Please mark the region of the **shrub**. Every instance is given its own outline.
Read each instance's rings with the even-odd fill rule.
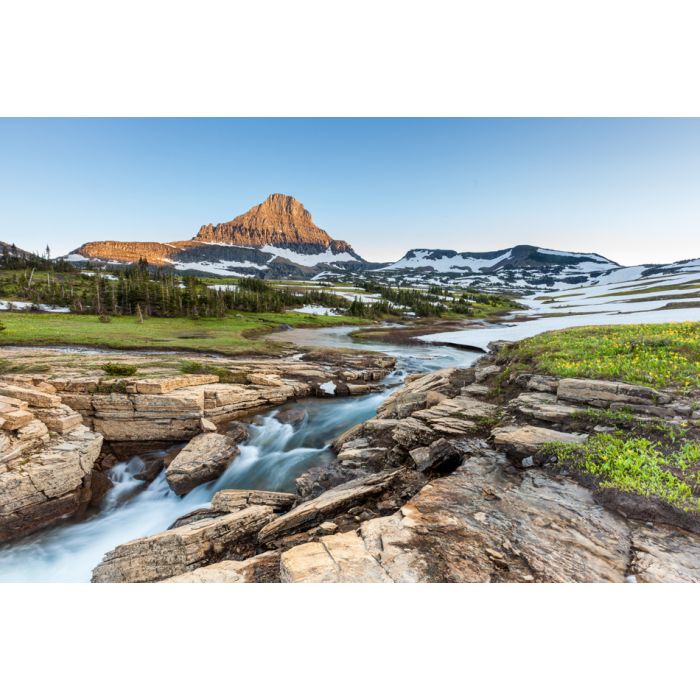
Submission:
[[[201,362],[186,360],[180,363],[180,372],[187,374],[213,374],[217,376],[220,382],[225,383],[246,384],[250,383],[245,372],[237,371],[232,371],[224,367],[213,365],[206,365]]]
[[[122,377],[133,376],[138,371],[136,367],[132,365],[113,363],[105,363],[99,367],[109,376]]]

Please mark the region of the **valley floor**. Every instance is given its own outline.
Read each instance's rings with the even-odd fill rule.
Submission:
[[[0,345],[50,346],[70,345],[107,348],[210,352],[228,355],[254,354],[275,355],[282,353],[282,346],[262,338],[264,334],[287,327],[309,327],[313,328],[362,323],[361,319],[355,317],[292,313],[235,313],[222,318],[147,318],[141,324],[132,316],[115,316],[106,324],[94,315],[3,312],[0,319],[5,328],[0,331]]]

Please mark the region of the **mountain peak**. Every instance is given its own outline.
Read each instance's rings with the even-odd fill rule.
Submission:
[[[231,221],[215,225],[209,224],[202,226],[193,240],[200,242],[229,244],[253,247],[262,247],[266,245],[287,248],[291,247],[304,249],[310,252],[322,252],[331,249],[335,252],[350,250],[350,246],[342,241],[336,241],[314,223],[311,215],[297,199],[289,195],[275,193],[270,195],[262,202]]]

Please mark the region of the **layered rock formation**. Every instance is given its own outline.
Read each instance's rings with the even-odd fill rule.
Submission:
[[[157,581],[182,574],[207,564],[214,558],[249,554],[254,551],[250,540],[262,527],[274,517],[272,506],[252,506],[243,510],[216,518],[202,520],[149,537],[138,539],[119,546],[107,554],[100,565],[93,572],[92,582],[142,582]]]
[[[94,495],[93,468],[101,449],[102,437],[82,424],[81,415],[62,403],[54,387],[38,380],[10,384],[6,382],[0,382],[0,542],[20,537],[56,522],[65,517],[78,514],[86,508]]]
[[[118,548],[96,569],[96,580],[158,580],[171,573],[173,581],[396,582],[473,582],[700,581],[700,538],[695,517],[670,523],[662,512],[638,512],[606,497],[591,484],[540,460],[542,446],[551,440],[581,442],[595,426],[582,420],[582,410],[623,404],[641,420],[658,420],[656,410],[670,426],[700,421],[700,415],[688,399],[630,384],[521,375],[504,387],[495,380],[500,371],[489,354],[473,368],[442,370],[414,377],[382,404],[376,417],[348,431],[333,443],[337,462],[314,468],[298,479],[302,501],[295,504],[290,496],[249,492],[221,492],[210,508],[196,514],[197,533],[217,532],[230,507],[252,518],[258,508],[271,508],[237,543],[234,554],[218,554],[215,547],[186,560],[175,553],[180,543],[161,550],[161,560],[178,562],[163,568],[152,559],[144,575],[141,557],[163,541],[166,533]]]
[[[200,242],[219,243],[260,248],[267,245],[284,248],[288,248],[302,252],[319,253],[329,250],[338,253],[352,251],[350,245],[344,241],[332,239],[327,232],[316,226],[309,211],[297,200],[293,197],[281,194],[272,194],[265,201],[239,216],[228,222],[215,225],[209,224],[202,226],[193,240]]]
[[[335,395],[356,394],[379,390],[378,382],[395,366],[392,358],[370,353],[309,353],[306,359],[244,360],[220,361],[220,366],[235,373],[241,383],[222,383],[215,374],[183,374],[124,380],[107,379],[101,371],[95,374],[75,372],[42,380],[59,394],[63,403],[81,414],[84,422],[110,442],[182,441],[191,439],[206,429],[207,423],[221,425],[265,408],[308,396],[328,396],[321,387],[330,381],[336,386]]]
[[[178,252],[192,246],[192,242],[188,241],[175,242],[171,243],[143,242],[98,241],[86,243],[76,250],[72,254],[108,262],[127,263],[135,263],[141,260],[147,260],[149,264],[157,266],[166,266],[172,264],[174,259]]]

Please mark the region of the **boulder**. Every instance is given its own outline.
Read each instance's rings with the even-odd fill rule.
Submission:
[[[448,436],[460,436],[474,432],[484,425],[495,419],[499,407],[489,403],[475,399],[469,396],[460,395],[450,399],[446,399],[431,407],[418,410],[413,413],[412,418],[420,420],[428,424],[431,429]]]
[[[0,394],[6,397],[14,398],[24,402],[30,407],[45,408],[52,408],[61,405],[61,398],[54,393],[40,391],[35,388],[30,388],[25,386],[6,383],[0,383]]]
[[[577,403],[581,403],[601,408],[608,408],[612,402],[646,405],[656,405],[669,403],[672,399],[669,395],[651,388],[637,385],[611,381],[571,378],[559,380],[557,391],[557,396],[562,400]]]
[[[213,519],[205,519],[151,536],[138,539],[120,545],[106,554],[102,561],[94,570],[92,576],[92,582],[145,582],[158,581],[185,573],[237,552],[237,547],[241,547],[275,517],[272,508],[268,506],[253,506],[243,510]]]
[[[423,472],[431,471],[438,472],[443,472],[448,471],[458,466],[462,458],[461,453],[449,442],[445,438],[440,438],[428,446],[419,447],[410,451],[410,455],[414,462],[418,471]]]
[[[260,542],[269,542],[282,536],[310,528],[318,524],[340,512],[348,509],[385,490],[399,473],[395,471],[388,473],[383,473],[352,480],[325,492],[316,498],[301,504],[262,528],[258,536]]]
[[[238,422],[232,422],[222,427],[221,432],[229,437],[237,444],[241,443],[249,438],[250,432],[249,428],[246,424]]]
[[[211,510],[227,512],[234,512],[253,505],[271,506],[275,512],[285,511],[292,507],[297,499],[295,495],[289,493],[255,490],[233,489],[225,489],[217,492],[212,499]]]
[[[486,385],[474,383],[465,387],[461,388],[460,394],[464,396],[473,396],[477,397],[482,396],[486,396],[491,393],[491,388]]]
[[[205,418],[200,418],[200,427],[203,432],[217,432],[217,426],[211,421]]]
[[[497,374],[501,371],[501,367],[491,364],[493,365],[482,365],[474,367],[475,373],[475,378],[476,382],[480,383]]]
[[[248,381],[254,385],[275,387],[279,387],[285,385],[278,375],[269,373],[250,373],[248,376]]]
[[[364,468],[375,468],[380,467],[386,462],[387,448],[360,446],[351,448],[350,443],[346,443],[342,450],[338,455],[338,460],[342,466],[353,469]]]
[[[532,375],[528,380],[526,384],[527,391],[538,392],[543,392],[556,393],[559,383],[559,379],[555,377],[544,375]]]
[[[581,412],[581,408],[561,401],[552,393],[538,392],[524,392],[509,402],[509,407],[522,416],[549,423],[561,423],[571,419]]]
[[[235,443],[230,437],[216,433],[204,433],[195,437],[183,448],[166,469],[166,478],[171,488],[179,495],[184,495],[200,484],[216,479],[226,470],[232,460],[238,453],[238,449]]]
[[[276,552],[267,552],[241,561],[227,560],[197,568],[190,572],[166,579],[162,583],[262,583],[279,581],[280,553]]]
[[[63,404],[48,409],[44,408],[37,408],[33,409],[34,415],[46,425],[48,429],[56,433],[65,434],[82,424],[82,416],[78,412]]]
[[[569,433],[528,425],[513,425],[495,428],[491,434],[495,446],[505,451],[510,455],[517,458],[521,458],[534,456],[546,443],[556,442],[569,443],[582,443],[586,441],[588,436],[584,434]]]
[[[408,377],[405,386],[392,394],[378,409],[378,417],[383,418],[404,418],[419,410],[427,407],[429,401],[434,395],[428,392],[436,392],[450,398],[457,396],[463,387],[474,381],[474,370],[470,368],[448,368],[429,373]]]
[[[335,460],[331,461],[322,461],[312,467],[296,478],[295,483],[297,492],[301,498],[306,498],[315,497],[328,490],[358,477],[358,470],[345,467]]]
[[[396,426],[391,433],[392,438],[394,442],[409,450],[419,446],[429,444],[434,441],[436,435],[435,431],[424,422],[413,417],[410,417],[396,422]]]
[[[289,424],[293,426],[297,426],[304,422],[307,418],[308,414],[306,410],[302,408],[293,406],[285,409],[282,409],[276,413],[274,417],[280,422],[284,424]]]

